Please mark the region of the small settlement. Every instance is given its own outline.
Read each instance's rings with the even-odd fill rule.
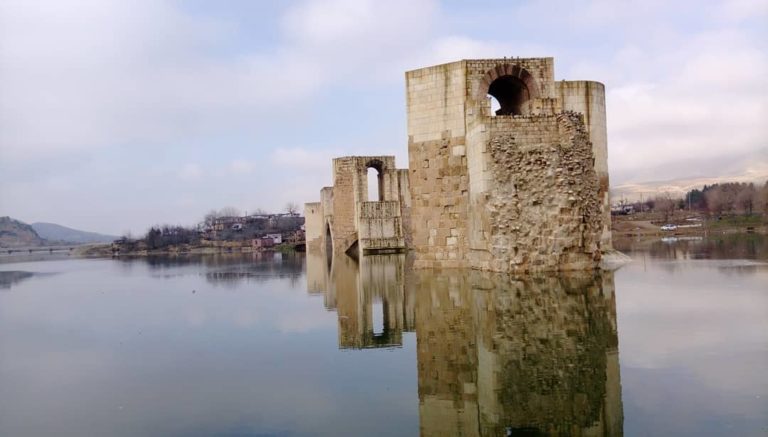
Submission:
[[[304,241],[304,218],[294,213],[283,213],[281,214],[262,214],[239,216],[218,217],[210,224],[201,224],[199,227],[202,240],[210,242],[214,247],[219,242],[239,242],[241,246],[249,245],[254,249],[266,249],[285,243],[296,244]]]
[[[269,250],[302,250],[305,238],[304,218],[294,213],[282,213],[280,214],[261,214],[237,216],[224,216],[213,218],[192,228],[186,228],[179,226],[163,226],[150,228],[145,237],[140,239],[122,238],[114,242],[111,249],[113,254],[135,254],[139,255],[162,252],[209,252],[228,251],[249,252]]]

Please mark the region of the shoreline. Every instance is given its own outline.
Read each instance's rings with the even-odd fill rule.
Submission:
[[[276,252],[285,253],[300,252],[290,245],[275,246],[267,249],[253,248],[250,246],[234,247],[230,246],[195,246],[177,247],[173,246],[168,248],[151,250],[143,250],[123,252],[114,249],[113,244],[101,244],[97,245],[81,246],[74,249],[72,254],[77,257],[138,257],[180,255],[205,255],[228,254],[259,253],[265,253]]]
[[[303,253],[292,245],[284,245],[267,248],[254,248],[250,246],[174,246],[158,250],[119,251],[110,243],[75,246],[69,252],[54,252],[49,255],[59,258],[106,258],[168,256],[207,255],[273,253]],[[666,239],[685,239],[689,237],[702,238],[712,238],[728,236],[768,235],[768,226],[760,226],[748,229],[746,227],[732,226],[711,227],[705,225],[701,227],[687,228],[679,228],[673,231],[661,231],[660,228],[645,221],[622,221],[620,226],[612,232],[612,240],[620,246],[628,240],[637,241],[652,241]],[[22,255],[26,257],[34,255],[48,257],[48,253],[44,251],[29,253],[19,250],[18,255],[14,254],[4,255],[1,259],[10,260]],[[613,250],[620,250],[614,244]]]

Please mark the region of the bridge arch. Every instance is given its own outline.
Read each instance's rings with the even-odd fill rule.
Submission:
[[[366,175],[368,187],[367,200],[372,201],[374,200],[379,201],[384,201],[383,181],[383,177],[385,165],[384,162],[379,159],[374,158],[365,162]],[[376,188],[372,188],[372,183]],[[371,172],[372,169],[375,173]]]
[[[540,90],[534,78],[526,69],[514,64],[502,64],[486,72],[483,77],[477,90],[477,100],[484,99],[489,95],[496,99],[500,107],[494,115],[520,115],[526,113],[525,103],[540,96]]]

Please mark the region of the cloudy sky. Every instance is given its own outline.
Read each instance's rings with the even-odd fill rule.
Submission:
[[[401,167],[408,166],[403,71],[464,58],[554,56],[556,79],[592,79],[607,84],[610,181],[614,187],[644,182],[721,177],[759,178],[768,173],[768,0],[686,1],[564,1],[299,0],[295,1],[111,0],[0,0],[0,213],[28,222],[45,221],[106,233],[141,232],[154,223],[193,224],[212,208],[234,206],[242,210],[280,210],[288,202],[315,201],[320,187],[330,184],[330,158],[346,154],[395,154]]]

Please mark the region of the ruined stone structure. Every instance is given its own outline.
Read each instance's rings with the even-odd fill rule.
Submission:
[[[342,157],[333,160],[333,187],[326,187],[321,190],[321,202],[305,204],[306,230],[306,239],[309,249],[326,248],[333,253],[369,254],[403,252],[406,248],[405,229],[410,229],[410,199],[407,170],[397,170],[393,156],[369,156],[367,157]],[[370,167],[378,172],[378,199],[369,200],[367,173]]]
[[[595,269],[611,246],[604,85],[592,81],[554,81],[553,58],[506,59],[466,60],[406,72],[409,171],[395,170],[393,157],[351,157],[334,159],[334,186],[321,190],[321,203],[307,204],[307,238],[310,248],[327,245],[333,253],[342,253],[357,245],[363,254],[384,250],[413,249],[416,268],[467,268],[510,273]],[[380,176],[380,201],[368,202],[365,168],[376,167]],[[491,110],[494,98],[499,110]]]

